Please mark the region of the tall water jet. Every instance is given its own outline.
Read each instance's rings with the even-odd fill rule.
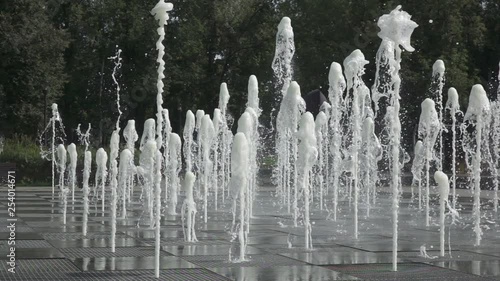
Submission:
[[[498,191],[500,171],[500,120],[497,118],[492,118],[492,127],[491,131],[492,137],[491,136],[492,144],[492,157],[490,165],[491,172],[492,170],[494,191],[493,198],[493,208],[495,213],[499,212],[498,211],[498,202],[499,200],[498,195]],[[491,116],[500,116],[500,85],[498,95],[496,101],[491,103]]]
[[[126,149],[130,150],[131,156],[131,161],[134,162],[135,152],[135,144],[139,138],[136,129],[135,124],[135,120],[128,120],[127,124],[123,132],[123,136],[125,140],[126,144]],[[134,180],[134,176],[133,172],[129,173],[126,186],[127,190],[123,191],[129,193],[126,195],[129,203],[131,201],[133,194],[133,190],[135,185]],[[126,213],[126,210],[123,211]]]
[[[120,154],[119,169],[118,180],[119,178],[119,189],[122,194],[122,210],[121,217],[124,219],[127,215],[127,209],[126,205],[127,201],[127,196],[129,196],[130,184],[132,183],[130,180],[130,175],[133,174],[133,155],[131,151],[126,147]]]
[[[354,239],[358,239],[358,219],[359,185],[359,154],[361,138],[361,126],[363,117],[361,114],[361,109],[365,107],[363,104],[365,95],[370,93],[368,89],[361,78],[365,70],[365,66],[368,62],[364,57],[363,53],[359,50],[354,50],[344,61],[344,70],[347,83],[347,95],[350,96],[352,92],[352,109],[350,123],[351,142],[344,154],[350,154],[351,169],[350,170],[354,192]]]
[[[197,211],[196,206],[194,199],[193,192],[193,188],[196,177],[191,171],[187,171],[185,177],[183,184],[186,196],[181,209],[181,218],[184,237],[186,242],[198,242],[195,232],[195,220]]]
[[[179,180],[179,176],[181,169],[182,164],[181,153],[181,148],[182,144],[179,135],[175,133],[170,133],[168,148],[169,150],[167,164],[168,162],[168,179],[169,195],[170,201],[168,205],[168,212],[171,216],[176,214],[176,208],[178,200]],[[164,191],[167,193],[167,190]]]
[[[203,167],[203,160],[201,150],[201,145],[200,132],[202,120],[206,113],[202,110],[197,110],[196,113],[196,118],[195,127],[196,141],[195,146],[196,150],[196,160],[195,164],[196,164],[195,169],[198,180],[198,181],[194,182],[196,183],[195,193],[196,191],[196,196],[199,200],[201,194],[202,174],[201,174]]]
[[[74,143],[71,143],[68,147],[67,151],[69,155],[70,164],[69,169],[69,184],[71,187],[72,201],[73,206],[75,202],[75,187],[77,179],[76,178],[77,155],[76,146]]]
[[[201,186],[203,186],[203,195],[204,205],[203,203],[204,211],[204,222],[207,223],[208,215],[208,193],[211,188],[209,188],[210,184],[209,177],[211,170],[210,168],[212,164],[210,160],[210,153],[214,140],[214,131],[213,124],[208,113],[202,119],[199,134],[200,147],[200,151],[202,156],[202,171],[201,169],[202,181]]]
[[[155,140],[156,126],[155,120],[151,118],[150,118],[146,120],[145,119],[143,131],[141,138],[140,145],[140,151],[143,151],[144,147],[147,143],[147,142],[151,140]]]
[[[249,218],[253,216],[253,203],[255,199],[257,184],[258,162],[257,158],[258,150],[260,145],[259,130],[259,122],[258,118],[259,114],[251,107],[247,107],[244,113],[248,113],[251,119],[251,123],[253,127],[251,130],[251,135],[247,138],[249,147],[249,184],[248,188],[249,192]]]
[[[251,176],[249,182],[250,185],[249,188],[251,194],[252,202],[255,198],[257,183],[257,174],[259,169],[257,156],[259,151],[261,147],[261,143],[259,129],[261,126],[259,119],[261,115],[262,111],[259,104],[258,89],[258,83],[257,79],[255,75],[250,75],[248,83],[248,94],[246,108],[245,112],[248,112],[252,118],[253,128],[253,134],[249,140],[249,144],[251,148],[250,155],[250,162]],[[249,213],[250,217],[253,216],[253,204],[251,204]]]
[[[168,109],[163,109],[162,111],[163,119],[162,117],[163,123],[163,128],[161,132],[163,136],[162,137],[162,145],[163,151],[162,156],[163,154],[162,161],[162,187],[165,192],[164,198],[166,203],[168,199],[168,195],[167,191],[169,182],[168,175],[170,172],[168,168],[169,165],[168,160],[170,159],[169,155],[170,151],[169,145],[170,143],[170,139],[172,131],[169,115]],[[179,148],[180,150],[180,145]]]
[[[150,227],[153,228],[154,224],[154,209],[153,194],[155,183],[155,166],[156,154],[157,150],[156,141],[152,139],[147,142],[144,146],[140,156],[139,163],[140,167],[137,167],[137,171],[138,175],[142,178],[142,184],[141,199],[144,203],[143,204],[143,213],[147,214],[150,221]]]
[[[413,176],[412,183],[412,189],[416,182],[418,186],[418,207],[421,211],[422,207],[422,189],[421,191],[422,183],[422,173],[425,162],[425,150],[423,146],[422,140],[418,140],[414,148],[414,158],[412,164],[411,171]],[[413,188],[412,190],[412,197],[413,195]]]
[[[64,130],[64,126],[62,122],[62,119],[58,111],[58,105],[55,103],[51,104],[52,116],[49,121],[49,122],[42,133],[39,138],[40,154],[42,158],[51,161],[52,169],[52,197],[54,197],[55,187],[55,175],[57,167],[56,164],[56,153],[57,155],[56,147],[57,143],[64,144],[64,139],[66,136]],[[44,146],[47,145],[47,138],[46,134],[48,134],[49,126],[51,130],[50,133],[50,148],[45,149]]]
[[[299,183],[300,187],[303,189],[304,199],[304,212],[305,244],[305,249],[312,249],[312,228],[310,220],[310,188],[311,190],[309,176],[313,166],[317,159],[318,154],[317,143],[315,132],[315,125],[313,115],[309,112],[307,112],[302,115],[300,122],[299,129],[297,133],[299,141],[300,141],[298,153],[297,164]]]
[[[193,136],[194,131],[195,127],[195,117],[191,110],[188,110],[186,113],[185,126],[184,124],[183,135],[184,143],[183,148],[183,152],[186,165],[186,171],[193,172],[193,163],[195,160],[193,152],[194,147]]]
[[[338,200],[339,187],[340,183],[341,168],[340,164],[342,160],[341,151],[342,127],[341,118],[342,120],[342,114],[344,110],[343,106],[344,102],[343,98],[343,94],[346,88],[346,82],[342,72],[342,68],[340,64],[333,62],[330,67],[329,78],[329,87],[328,94],[331,105],[331,114],[329,122],[331,145],[329,152],[331,159],[331,172],[329,180],[330,185],[333,187],[333,218],[335,222],[337,220]]]
[[[212,185],[214,188],[214,208],[217,212],[218,206],[218,196],[219,198],[218,190],[220,189],[219,184],[220,180],[219,177],[225,175],[220,175],[224,172],[219,170],[221,166],[219,162],[222,160],[223,156],[222,146],[223,142],[223,137],[224,135],[221,129],[222,125],[221,118],[221,112],[219,108],[215,108],[213,114],[212,123],[213,121],[214,133],[213,158],[213,172],[212,181],[213,181]],[[224,197],[224,188],[222,191],[223,199]]]
[[[448,202],[449,188],[449,183],[447,175],[440,171],[436,171],[434,175],[435,180],[438,186],[439,192],[440,214],[440,256],[445,256],[445,213],[446,203]]]
[[[92,155],[91,151],[85,151],[84,159],[83,178],[83,208],[82,231],[82,235],[85,236],[87,235],[87,228],[89,209],[89,181],[91,170],[91,165]]]
[[[118,166],[116,158],[113,153],[118,153],[118,148],[116,148],[116,152],[113,151],[115,149],[112,149],[112,154],[110,161],[111,171],[111,182],[110,186],[111,192],[111,207],[110,205],[111,213],[111,252],[115,253],[116,231],[117,204],[118,198],[117,192],[118,184],[117,176],[118,178]],[[114,130],[111,142],[112,143],[117,140],[113,140],[113,136],[119,136],[116,130]]]
[[[84,145],[85,147],[85,152],[89,150],[88,149],[90,142],[90,138],[91,122],[90,124],[89,122],[88,127],[85,133],[82,133],[81,129],[81,124],[78,124],[76,131],[80,144]]]
[[[361,183],[366,193],[367,216],[370,216],[371,201],[373,201],[376,196],[376,185],[378,181],[377,168],[377,162],[381,159],[382,149],[380,142],[375,133],[375,128],[373,119],[370,117],[366,117],[363,122],[361,139],[360,170]]]
[[[446,104],[446,110],[448,110],[451,117],[452,122],[451,126],[452,134],[452,162],[451,166],[452,170],[451,180],[452,186],[452,204],[453,208],[456,208],[456,203],[457,199],[456,194],[456,157],[457,159],[456,151],[456,147],[457,131],[456,133],[457,125],[457,115],[461,115],[463,114],[460,109],[459,101],[459,97],[457,92],[455,88],[451,87],[448,91],[448,98]]]
[[[445,82],[445,63],[441,60],[436,60],[433,66],[433,71],[432,75],[433,79],[433,95],[432,99],[436,102],[436,110],[438,114],[438,118],[442,128],[439,128],[439,133],[438,137],[439,141],[438,145],[439,147],[437,160],[437,164],[438,170],[442,171],[443,149],[443,130],[444,126],[443,121],[443,115],[444,111],[443,102],[443,90]]]
[[[107,163],[108,157],[106,152],[103,148],[99,148],[96,153],[96,166],[95,187],[94,196],[98,196],[98,191],[102,191],[101,192],[102,212],[104,216],[105,202],[105,189],[107,174]],[[97,206],[97,201],[96,204]]]
[[[274,73],[274,78],[276,82],[276,89],[282,95],[277,95],[271,110],[271,130],[274,130],[273,120],[276,117],[275,113],[275,109],[283,99],[287,92],[289,85],[292,81],[293,73],[292,60],[295,52],[294,35],[293,29],[291,25],[291,19],[288,17],[283,17],[277,27],[275,53],[271,67]]]
[[[258,93],[259,93],[258,86],[258,81],[256,76],[252,74],[249,78],[248,85],[248,94],[246,106],[253,109],[257,115],[257,118],[259,118],[262,112],[262,111],[259,104],[259,100]]]
[[[237,132],[245,135],[247,143],[248,155],[246,167],[247,167],[246,176],[247,179],[245,195],[245,205],[247,209],[245,218],[245,224],[250,226],[250,219],[253,202],[253,198],[252,187],[254,176],[253,170],[254,164],[253,150],[255,148],[253,144],[254,134],[254,120],[249,112],[244,112],[240,117],[238,121],[238,125]]]
[[[224,194],[225,187],[229,180],[230,171],[230,164],[231,160],[230,151],[233,136],[230,128],[232,124],[230,118],[231,118],[227,111],[227,105],[230,98],[226,83],[221,83],[220,87],[218,108],[220,109],[221,113],[221,120],[222,142],[221,166],[222,176],[221,181],[222,191]]]
[[[232,211],[233,218],[232,223],[232,232],[238,237],[239,245],[238,262],[245,261],[245,257],[249,225],[248,226],[246,218],[248,215],[248,210],[246,204],[246,194],[248,191],[247,183],[249,149],[247,140],[244,133],[239,132],[234,137],[231,154],[231,176],[229,184],[229,188],[231,193],[231,198],[233,202]],[[239,215],[238,217],[239,221],[236,220],[237,202],[239,202]],[[229,260],[233,260],[230,252]]]
[[[375,79],[376,83],[381,79],[380,70],[385,68],[388,72],[388,81],[386,81],[387,87],[380,93],[376,90],[373,98],[377,109],[380,95],[385,96],[389,99],[388,113],[390,118],[388,126],[389,128],[391,159],[391,174],[393,221],[393,271],[397,271],[397,237],[399,198],[400,168],[400,153],[401,125],[399,116],[400,106],[400,88],[401,80],[399,74],[401,67],[401,52],[400,45],[407,51],[411,52],[415,50],[410,44],[411,35],[414,29],[418,26],[415,22],[411,21],[411,17],[408,13],[401,10],[400,5],[389,14],[386,14],[380,17],[377,24],[381,30],[377,35],[383,40],[377,53],[376,60],[377,71]]]
[[[59,175],[59,185],[62,203],[63,203],[63,224],[66,225],[67,203],[67,196],[69,192],[69,190],[65,185],[65,179],[64,175],[66,170],[67,156],[67,152],[63,144],[59,144],[57,148],[58,169]]]
[[[481,178],[481,164],[483,160],[483,155],[487,155],[489,151],[488,140],[490,116],[490,104],[485,91],[479,83],[472,87],[470,95],[468,107],[464,119],[463,129],[464,135],[463,145],[466,156],[466,163],[472,176],[471,180],[474,191],[473,215],[474,219],[474,231],[476,236],[475,243],[476,247],[480,245],[482,236],[481,221],[480,196],[481,190],[480,182]]]
[[[162,174],[161,176],[162,160],[163,156],[160,150],[156,150],[155,165],[155,177],[154,181],[155,187],[154,193],[155,201],[154,221],[155,237],[155,274],[157,278],[159,277],[160,261],[161,239],[161,211],[162,207],[161,202],[161,184]]]
[[[317,140],[318,160],[314,168],[314,173],[315,177],[314,180],[315,184],[318,188],[320,210],[323,210],[323,206],[324,204],[323,200],[323,196],[325,192],[324,188],[325,186],[325,174],[328,169],[326,165],[327,162],[324,156],[328,157],[328,146],[325,146],[326,142],[328,138],[328,120],[324,111],[320,111],[316,117],[315,122],[315,132]],[[314,193],[312,196],[314,197]]]
[[[117,203],[118,197],[117,193],[118,183],[118,164],[117,159],[119,151],[119,139],[120,141],[119,133],[120,129],[118,126],[113,132],[110,141],[110,160],[109,158],[110,166],[110,177],[111,203],[111,219],[112,233],[116,231],[116,221]],[[114,247],[112,243],[112,252],[114,251]],[[114,238],[114,234],[112,234],[112,242]]]
[[[421,107],[421,113],[419,121],[418,130],[419,138],[423,140],[424,157],[425,167],[425,177],[426,181],[425,194],[425,221],[426,227],[430,227],[430,191],[429,193],[430,185],[430,177],[429,173],[431,161],[435,158],[433,154],[433,150],[440,132],[441,125],[439,121],[438,114],[436,110],[434,101],[428,98],[422,102]]]
[[[273,172],[273,176],[277,182],[277,189],[281,196],[282,202],[286,203],[289,214],[290,212],[291,191],[294,195],[293,202],[293,214],[294,226],[297,226],[298,209],[297,204],[298,189],[297,184],[297,171],[296,167],[297,157],[297,141],[296,132],[300,116],[305,110],[305,102],[300,93],[300,87],[297,82],[292,81],[285,96],[282,101],[278,115],[277,122],[277,130],[276,153],[278,156],[278,162],[277,166]]]

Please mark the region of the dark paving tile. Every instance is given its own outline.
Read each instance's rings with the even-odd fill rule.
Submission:
[[[398,265],[398,271],[396,272],[392,271],[392,264],[374,264],[352,265],[347,265],[325,266],[327,268],[354,276],[364,280],[420,280],[424,281],[433,280],[458,280],[462,281],[473,280],[483,280],[480,277],[461,272],[442,268],[435,266],[418,263],[403,263]]]
[[[324,268],[308,265],[301,266],[298,265],[294,266],[258,267],[221,267],[209,268],[210,270],[226,277],[231,280],[260,281],[268,280],[285,281],[291,280],[298,281],[319,281],[342,280],[359,280],[358,278],[345,274]]]
[[[445,261],[439,261],[435,262],[431,261],[425,263],[436,266],[449,269],[471,274],[482,276],[491,276],[500,277],[500,259],[494,260],[479,260]]]
[[[18,240],[40,240],[44,239],[37,233],[29,232],[21,232],[17,233],[16,231],[15,235],[15,239]],[[0,240],[8,240],[10,236],[10,233],[6,232],[0,232]]]
[[[143,257],[109,257],[87,258],[74,258],[70,259],[77,267],[83,271],[91,271],[110,270],[114,271],[121,270],[133,270],[154,269],[155,262],[154,261],[154,256],[147,256]],[[196,268],[199,267],[178,257],[172,256],[160,256],[160,269],[167,269],[190,268]]]
[[[222,255],[229,254],[230,248],[231,250],[231,245],[227,244],[215,245],[185,245],[171,246],[167,245],[162,247],[163,250],[177,256],[186,256],[209,255]],[[248,245],[246,253],[250,255],[257,254],[265,254],[266,252],[262,250],[249,246]]]
[[[316,265],[360,264],[383,263],[392,263],[392,253],[375,253],[346,248],[344,249],[337,249],[317,251],[305,252],[285,253],[279,254],[281,255],[308,263]],[[401,262],[401,259],[397,260]]]
[[[15,254],[16,260],[21,259],[47,259],[62,258],[66,258],[58,249],[54,248],[20,248],[16,247]],[[9,260],[8,254],[10,254],[10,250],[3,248],[0,251],[0,260]]]
[[[47,240],[50,244],[57,248],[80,248],[103,247],[111,247],[111,243],[110,239],[98,238],[96,239],[86,239],[64,240]],[[115,247],[142,247],[149,245],[145,243],[132,238],[116,238],[116,242]]]

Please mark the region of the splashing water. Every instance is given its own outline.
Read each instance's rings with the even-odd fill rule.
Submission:
[[[75,192],[75,187],[77,179],[76,178],[77,157],[76,145],[72,142],[68,147],[67,151],[69,155],[70,164],[69,167],[69,181],[68,181],[71,188],[72,199],[72,203],[74,206],[75,202],[75,196],[74,198]]]
[[[365,107],[363,104],[365,95],[369,95],[369,91],[361,78],[364,73],[364,66],[368,63],[360,50],[354,50],[344,61],[344,68],[347,84],[347,93],[349,101],[352,106],[352,112],[349,124],[352,124],[349,129],[350,145],[347,145],[343,154],[351,156],[348,173],[349,171],[351,175],[352,184],[354,191],[354,239],[358,239],[358,213],[359,191],[359,154],[361,138],[361,126],[363,117],[360,110]],[[352,100],[349,98],[352,92]]]
[[[194,146],[195,144],[193,139],[193,135],[195,128],[195,117],[191,110],[186,111],[186,117],[183,132],[183,137],[184,141],[183,150],[186,168],[186,171],[193,172],[193,163],[195,162],[195,158],[193,152]]]
[[[290,213],[291,191],[294,195],[293,202],[293,208],[294,226],[297,226],[297,218],[298,214],[297,199],[298,194],[296,161],[297,159],[297,139],[295,134],[297,130],[299,119],[302,113],[305,109],[305,102],[302,98],[300,92],[300,86],[294,81],[292,81],[285,96],[282,101],[278,115],[277,126],[277,140],[276,153],[278,157],[278,164],[273,175],[277,181],[277,190],[281,195],[282,203],[286,203],[289,214]]]
[[[247,180],[246,186],[247,190],[245,192],[245,205],[247,209],[245,212],[245,223],[249,228],[250,224],[251,211],[254,197],[252,191],[253,186],[252,186],[254,178],[254,173],[253,169],[255,164],[254,149],[254,128],[254,120],[252,116],[249,112],[244,112],[241,116],[238,121],[238,125],[237,132],[245,135],[247,141],[248,157],[246,166],[248,171],[246,176]]]
[[[423,168],[425,164],[425,151],[422,140],[418,140],[414,148],[414,159],[413,159],[411,171],[413,176],[412,189],[416,181],[418,184],[418,207],[420,211],[422,208],[422,192],[421,188],[422,182],[422,178]],[[412,198],[413,196],[413,189],[412,191]]]
[[[275,54],[272,63],[271,68],[273,69],[274,77],[276,84],[276,90],[282,94],[275,97],[274,105],[271,110],[271,131],[274,131],[273,124],[273,120],[275,117],[275,109],[278,105],[284,99],[293,76],[292,60],[295,52],[294,35],[293,29],[291,25],[291,19],[288,17],[283,17],[278,26],[276,36]]]
[[[248,209],[246,206],[246,195],[248,191],[248,178],[247,178],[249,167],[248,168],[249,148],[248,143],[244,133],[238,132],[234,137],[231,154],[231,176],[229,184],[230,194],[233,203],[232,208],[232,213],[233,217],[231,231],[233,233],[233,237],[238,237],[239,249],[238,257],[236,262],[241,262],[246,260],[245,256],[249,226],[246,219],[248,215]],[[237,214],[236,214],[238,202],[239,202],[239,211],[238,222],[237,219]],[[229,256],[229,260],[233,262],[232,253],[232,249]]]
[[[42,158],[51,161],[52,169],[52,197],[54,197],[55,187],[55,175],[56,167],[56,144],[63,144],[66,137],[65,131],[61,116],[58,111],[58,105],[54,102],[51,107],[52,112],[52,116],[45,128],[39,137],[40,154]]]
[[[433,148],[436,143],[437,139],[439,135],[441,124],[440,126],[438,115],[436,110],[434,101],[428,98],[422,102],[421,107],[422,108],[420,117],[419,121],[418,132],[419,136],[423,141],[425,168],[426,189],[425,190],[425,223],[428,228],[430,224],[430,207],[429,205],[430,199],[429,191],[430,187],[430,177],[429,173],[431,161],[434,159],[433,154]]]
[[[201,169],[202,181],[201,186],[203,186],[203,194],[204,222],[207,223],[208,219],[208,192],[213,188],[209,188],[211,181],[209,180],[209,176],[212,170],[210,165],[214,164],[210,161],[210,154],[214,141],[214,130],[213,123],[210,118],[210,117],[207,113],[202,119],[199,133],[200,149],[200,153],[202,161],[202,164],[200,165]]]
[[[81,128],[81,124],[78,124],[76,131],[80,144],[84,145],[85,147],[85,152],[88,151],[88,148],[90,144],[90,140],[91,122],[90,124],[89,122],[88,127],[85,133],[82,133]]]
[[[178,200],[179,179],[179,175],[181,170],[182,165],[181,154],[181,140],[178,134],[174,133],[170,133],[168,149],[169,149],[168,157],[169,157],[167,162],[168,164],[168,177],[169,195],[170,201],[168,213],[171,215],[176,215],[176,208]],[[167,190],[164,191],[167,193]]]
[[[87,228],[89,209],[89,180],[91,171],[91,167],[92,155],[91,151],[85,151],[84,159],[83,180],[83,201],[84,207],[83,211],[82,228],[82,235],[85,236],[87,235]]]
[[[469,98],[469,102],[462,126],[462,132],[464,132],[463,142],[463,146],[466,156],[466,163],[469,171],[472,175],[471,181],[474,188],[474,201],[473,205],[474,231],[476,235],[475,243],[476,247],[480,245],[482,236],[481,221],[480,196],[481,190],[480,182],[481,176],[481,164],[483,160],[488,159],[489,152],[488,139],[490,119],[490,104],[485,91],[481,85],[477,84],[472,87]]]
[[[63,144],[59,144],[57,148],[57,152],[58,166],[57,165],[59,176],[59,183],[60,197],[62,201],[63,205],[63,224],[66,225],[67,203],[67,196],[69,192],[69,190],[65,185],[65,175],[67,159],[67,152]]]
[[[362,185],[366,194],[367,214],[368,218],[370,214],[371,201],[374,201],[376,196],[376,185],[378,181],[377,166],[378,161],[380,161],[382,153],[382,147],[375,133],[374,121],[373,121],[372,117],[366,117],[363,122],[362,132],[360,162],[360,175],[362,178]]]
[[[303,191],[304,197],[303,199],[304,203],[304,212],[305,244],[305,249],[312,249],[312,228],[310,220],[310,184],[309,175],[315,162],[316,162],[318,154],[317,145],[317,141],[315,133],[315,125],[313,115],[309,112],[307,112],[302,115],[297,136],[300,142],[297,161],[298,177],[298,184]]]
[[[387,97],[390,105],[387,108],[386,117],[390,117],[388,124],[390,140],[391,175],[393,220],[393,271],[397,271],[397,237],[400,175],[400,151],[401,125],[399,116],[400,106],[400,88],[401,80],[399,74],[401,67],[401,51],[400,46],[411,53],[414,49],[410,44],[410,40],[412,32],[418,25],[411,20],[411,16],[402,10],[400,5],[389,14],[386,14],[380,17],[377,24],[381,30],[377,35],[382,39],[382,43],[377,53],[376,58],[377,71],[375,79],[376,83],[381,80],[385,82],[387,86],[380,94],[377,87],[374,93],[374,100],[377,110],[378,100],[381,96]],[[386,70],[385,74],[386,80],[382,77],[382,70]]]
[[[95,181],[94,196],[99,200],[99,190],[101,194],[100,198],[102,202],[102,213],[104,216],[105,202],[105,187],[107,176],[107,163],[108,157],[106,152],[103,148],[99,148],[96,153],[96,166],[97,166],[96,170]],[[95,202],[97,209],[97,199]]]
[[[440,125],[438,137],[438,147],[437,164],[438,170],[442,171],[443,151],[443,129],[445,128],[443,122],[443,90],[445,82],[445,63],[441,60],[436,60],[433,66],[433,71],[432,75],[433,79],[433,95],[432,99],[436,102],[436,109]]]
[[[133,174],[134,163],[133,160],[133,155],[131,151],[126,147],[120,154],[119,171],[118,177],[119,181],[118,183],[119,189],[117,189],[121,192],[121,196],[122,210],[121,216],[124,220],[127,215],[127,199],[130,199],[129,195],[129,191],[131,188],[130,184],[134,184],[130,179]]]
[[[325,156],[328,150],[328,134],[327,136],[328,130],[328,121],[327,116],[324,111],[320,111],[316,117],[315,122],[315,132],[317,140],[318,156],[318,160],[314,168],[314,183],[318,188],[319,198],[319,202],[320,210],[323,210],[323,206],[324,204],[323,200],[323,196],[325,192],[324,188],[325,178],[325,174],[327,169],[323,169],[328,166],[326,161]],[[311,195],[314,197],[315,192]]]
[[[346,82],[342,72],[342,68],[339,63],[333,62],[330,67],[329,78],[329,88],[328,93],[331,104],[331,113],[329,125],[331,142],[331,146],[329,150],[329,154],[332,159],[331,164],[332,173],[330,175],[329,182],[333,189],[333,218],[335,222],[337,220],[338,196],[340,183],[341,167],[341,150],[342,128],[341,118],[344,111],[343,103],[344,105],[343,94],[346,88]]]
[[[193,188],[196,177],[192,172],[188,171],[185,176],[183,184],[186,196],[181,209],[181,218],[184,237],[186,242],[198,242],[195,232],[195,220],[197,211],[196,206],[194,199],[193,192]]]
[[[127,124],[123,132],[123,136],[125,140],[126,144],[126,149],[130,150],[132,165],[135,157],[135,144],[139,138],[136,129],[135,124],[135,120],[128,120]],[[134,172],[133,170],[128,173],[128,177],[126,185],[124,185],[128,190],[123,190],[124,194],[127,198],[129,204],[132,199],[135,184],[134,179]],[[126,211],[127,210],[123,210],[122,217],[126,216]],[[123,206],[124,209],[126,208],[125,203]]]
[[[224,194],[224,191],[229,180],[231,160],[230,151],[232,141],[233,137],[232,133],[230,129],[232,125],[232,118],[227,112],[227,105],[230,98],[226,83],[221,83],[220,87],[219,98],[219,103],[218,107],[220,110],[220,123],[221,121],[220,129],[222,133],[222,148],[220,168],[221,170],[221,179],[222,193]]]
[[[448,98],[446,104],[446,110],[448,110],[452,120],[451,131],[452,129],[452,177],[451,175],[452,190],[453,208],[456,208],[457,197],[456,192],[456,147],[457,131],[456,133],[457,125],[457,115],[463,115],[460,109],[459,101],[459,97],[457,92],[455,88],[451,87],[448,91]]]

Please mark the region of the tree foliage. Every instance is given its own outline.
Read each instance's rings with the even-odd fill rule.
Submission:
[[[423,0],[419,1],[369,0],[354,1],[340,0],[179,0],[173,2],[174,6],[166,31],[166,59],[164,106],[169,109],[174,131],[180,131],[186,111],[201,108],[210,114],[217,105],[220,82],[227,82],[231,96],[229,109],[236,118],[244,110],[248,78],[253,73],[259,80],[261,105],[268,114],[274,93],[271,63],[274,53],[276,27],[283,15],[290,17],[295,34],[296,50],[294,62],[294,78],[301,86],[303,94],[320,87],[326,94],[329,67],[332,61],[342,63],[345,57],[355,49],[360,49],[370,62],[364,78],[369,87],[373,83],[375,55],[379,45],[377,18],[401,4],[419,25],[411,39],[416,52],[403,54],[402,77],[402,105],[406,113],[407,130],[411,131],[420,112],[420,103],[428,93],[434,60],[441,59],[445,61],[447,71],[445,93],[448,87],[456,87],[460,95],[462,106],[466,107],[468,94],[473,83],[482,83],[493,91],[500,53],[500,4],[495,0]],[[114,63],[107,58],[115,55],[117,48],[122,49],[123,66],[118,74],[121,90],[123,128],[127,119],[135,119],[139,132],[145,119],[154,117],[155,108],[157,53],[155,48],[157,24],[149,12],[155,3],[143,0],[78,0],[18,0],[14,1],[0,0],[0,131],[9,136],[15,132],[35,136],[43,126],[43,116],[52,102],[58,102],[71,141],[76,141],[74,130],[79,123],[92,123],[95,145],[106,145],[117,117],[115,98],[116,88],[111,78]]]

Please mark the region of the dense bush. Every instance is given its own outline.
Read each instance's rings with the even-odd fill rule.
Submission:
[[[17,173],[16,171],[17,180],[19,185],[51,185],[51,167],[50,162],[41,158],[39,147],[34,139],[32,139],[23,135],[15,135],[11,138],[5,139],[3,150],[0,154],[0,163],[12,163],[16,165]]]

